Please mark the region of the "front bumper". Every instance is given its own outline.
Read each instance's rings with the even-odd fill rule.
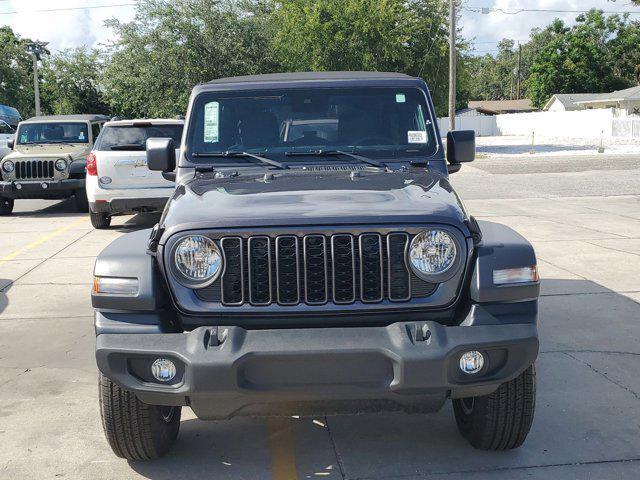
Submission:
[[[309,415],[387,410],[428,411],[438,410],[446,399],[489,394],[501,384],[516,377],[534,362],[538,352],[537,328],[535,324],[480,325],[447,327],[431,321],[396,323],[386,327],[250,330],[237,327],[200,327],[188,333],[102,333],[97,336],[96,357],[100,371],[124,388],[135,392],[143,402],[161,405],[190,405],[199,418],[213,419],[228,418],[237,415]],[[172,384],[159,384],[150,376],[150,363],[158,357],[171,358],[178,365],[178,373]],[[484,369],[476,375],[465,375],[459,368],[460,355],[469,350],[480,350],[487,360]],[[421,341],[418,330],[428,326],[430,338]]]
[[[85,188],[85,179],[79,178],[72,179],[54,180],[24,180],[0,181],[0,196],[6,198],[18,199],[39,198],[65,198],[70,196],[77,190]]]

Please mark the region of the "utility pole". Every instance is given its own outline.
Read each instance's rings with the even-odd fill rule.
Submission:
[[[33,61],[34,85],[35,107],[35,116],[41,116],[40,101],[39,83],[38,72],[38,61],[41,60],[41,56],[49,42],[34,41],[26,44],[26,48],[29,53],[31,53]]]
[[[517,100],[521,99],[521,74],[522,52],[522,46],[519,42],[518,45],[518,60],[517,67],[516,90],[516,98]]]
[[[449,61],[449,112],[450,130],[456,130],[456,70],[457,66],[456,37],[456,0],[449,0],[450,11],[449,16],[449,27],[450,31],[449,46],[449,52],[450,56]]]

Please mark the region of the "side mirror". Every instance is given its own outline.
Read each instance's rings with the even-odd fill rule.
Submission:
[[[146,142],[146,147],[147,165],[150,170],[154,171],[169,172],[173,172],[176,166],[175,146],[173,139],[167,138],[149,138]]]
[[[474,161],[476,148],[475,143],[475,131],[471,130],[460,130],[456,131],[450,131],[447,135],[447,159],[450,165],[450,173],[460,170],[460,164]]]
[[[11,138],[7,140],[7,147],[12,150],[14,149],[15,143],[15,138]]]

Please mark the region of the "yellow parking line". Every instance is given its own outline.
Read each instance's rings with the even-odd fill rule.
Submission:
[[[83,217],[65,226],[59,228],[43,236],[21,248],[16,250],[1,258],[0,259],[0,264],[7,262],[28,251],[37,247],[50,240],[87,221],[87,217]]]
[[[271,454],[272,480],[297,480],[296,462],[295,453],[295,433],[294,429],[296,425],[290,418],[279,418],[276,417],[267,419],[268,431],[268,441]]]

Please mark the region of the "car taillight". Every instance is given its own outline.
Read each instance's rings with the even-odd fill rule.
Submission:
[[[86,164],[86,170],[87,174],[92,176],[96,176],[98,175],[97,166],[97,159],[94,153],[90,153],[87,157]]]

